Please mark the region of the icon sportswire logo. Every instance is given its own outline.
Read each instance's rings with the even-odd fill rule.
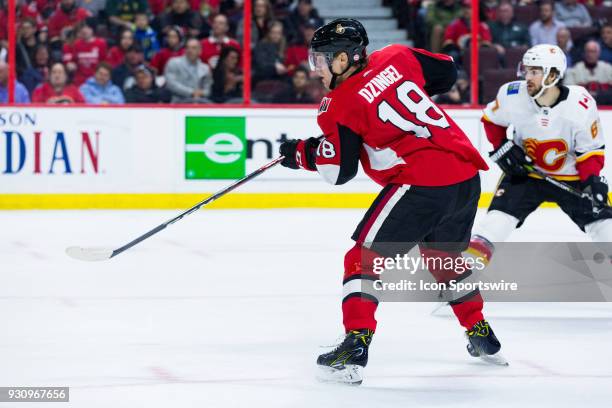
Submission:
[[[185,178],[190,179],[235,179],[244,177],[246,164],[246,144],[245,117],[187,117],[185,131]]]

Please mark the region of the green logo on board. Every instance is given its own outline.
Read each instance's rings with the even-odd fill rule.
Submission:
[[[244,177],[246,173],[246,129],[244,117],[186,117],[185,132],[185,179],[236,179]]]

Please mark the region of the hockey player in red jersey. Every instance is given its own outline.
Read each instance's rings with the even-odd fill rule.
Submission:
[[[281,145],[280,152],[285,158],[281,165],[289,168],[316,171],[331,184],[343,184],[355,177],[360,162],[365,173],[383,188],[357,227],[352,237],[356,244],[345,254],[342,309],[346,338],[332,352],[320,355],[317,361],[326,379],[350,383],[362,383],[362,368],[367,364],[369,346],[377,324],[374,316],[378,303],[377,298],[361,290],[361,282],[374,279],[371,260],[381,254],[387,257],[383,243],[405,243],[404,254],[417,242],[423,257],[461,257],[461,252],[467,248],[480,194],[479,170],[487,170],[487,165],[464,133],[450,117],[431,100],[431,96],[448,91],[456,80],[456,67],[451,57],[398,45],[391,45],[366,55],[367,32],[358,21],[351,19],[337,19],[318,29],[311,42],[309,59],[311,67],[331,91],[320,103],[318,121],[323,137],[288,141]],[[473,291],[453,300],[451,306],[460,323],[467,330],[469,354],[497,362],[503,362],[499,354],[500,344],[482,313],[483,302],[479,292]],[[453,271],[429,269],[438,282],[467,279],[471,273],[457,274]]]

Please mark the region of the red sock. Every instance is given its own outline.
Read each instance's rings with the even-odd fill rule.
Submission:
[[[343,321],[346,332],[358,329],[369,329],[375,332],[377,323],[374,316],[378,305],[378,299],[371,295],[361,291],[361,286],[379,278],[373,271],[373,259],[379,255],[374,252],[367,249],[357,244],[346,253],[344,260],[343,299],[342,303]]]
[[[450,305],[459,322],[466,330],[470,330],[477,322],[484,319],[482,311],[484,302],[479,292],[467,300],[463,300],[459,303],[450,302]]]

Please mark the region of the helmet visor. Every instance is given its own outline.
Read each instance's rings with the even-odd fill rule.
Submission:
[[[321,52],[310,49],[308,58],[311,71],[320,72],[325,70],[329,71],[329,67],[330,67],[334,58],[334,52]]]
[[[542,67],[524,65],[522,61],[518,63],[517,70],[517,77],[519,78],[526,79],[527,74],[528,72],[532,74],[532,76],[534,75],[541,74],[543,71]]]

